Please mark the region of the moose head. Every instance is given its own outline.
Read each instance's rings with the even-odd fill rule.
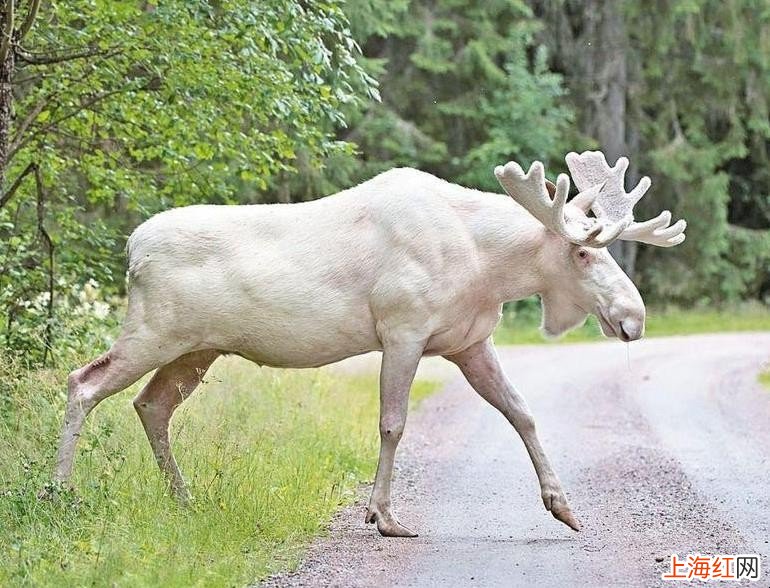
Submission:
[[[588,151],[581,154],[569,153],[566,157],[567,165],[580,193],[567,203],[570,186],[569,176],[560,174],[555,185],[545,178],[543,163],[535,161],[527,173],[514,161],[495,168],[495,175],[506,192],[545,227],[541,251],[543,330],[549,335],[558,335],[583,322],[588,314],[595,314],[605,335],[628,341],[639,339],[644,333],[645,308],[638,290],[608,252],[606,248],[618,239],[641,242],[663,247],[671,247],[684,241],[686,222],[682,219],[671,225],[671,213],[665,210],[655,218],[642,222],[634,222],[633,208],[649,189],[651,183],[649,177],[643,177],[631,192],[625,192],[624,181],[629,160],[622,156],[611,168],[602,152]]]

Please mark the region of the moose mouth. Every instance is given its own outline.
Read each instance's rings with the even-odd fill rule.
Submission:
[[[610,334],[610,333],[619,339],[625,342],[629,342],[633,338],[623,329],[623,321],[619,321],[618,326],[614,326],[611,321],[607,318],[599,307],[597,307],[596,315],[600,322],[603,331],[605,335]]]

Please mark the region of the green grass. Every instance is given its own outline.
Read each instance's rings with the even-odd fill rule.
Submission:
[[[177,412],[173,424],[174,450],[196,498],[192,508],[179,507],[168,495],[130,401],[138,387],[104,401],[87,420],[77,457],[72,492],[64,492],[51,501],[35,497],[49,478],[64,401],[64,371],[23,372],[0,363],[0,586],[243,586],[274,572],[293,568],[312,537],[323,531],[334,511],[355,498],[357,486],[372,478],[376,463],[378,436],[376,382],[375,377],[345,377],[322,370],[282,371],[259,368],[242,360],[228,359],[217,362],[201,388]],[[417,381],[412,391],[415,402],[437,388],[437,382]]]
[[[770,330],[770,309],[757,304],[728,310],[701,309],[693,310],[668,309],[664,310],[648,309],[645,333],[645,337],[654,337],[719,332],[733,332]],[[494,334],[495,343],[505,345],[542,343],[547,341],[539,331],[539,325],[533,317],[504,317]],[[591,316],[583,327],[570,332],[561,338],[550,341],[561,342],[576,342],[595,341],[603,339],[596,317]]]
[[[759,373],[758,377],[758,381],[764,386],[770,390],[770,369],[767,369]]]

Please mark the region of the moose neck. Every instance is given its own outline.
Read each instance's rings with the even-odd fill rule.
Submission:
[[[545,281],[541,265],[541,251],[544,243],[545,229],[539,222],[511,199],[499,194],[484,194],[484,206],[479,208],[470,224],[480,255],[484,280],[488,294],[497,303],[522,299],[537,293],[542,293],[545,288]]]

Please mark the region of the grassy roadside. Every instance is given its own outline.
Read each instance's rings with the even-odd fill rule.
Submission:
[[[770,368],[761,372],[758,376],[758,381],[766,388],[770,390]]]
[[[755,331],[770,330],[770,309],[762,306],[752,305],[729,310],[704,309],[700,310],[686,310],[674,309],[664,310],[648,309],[646,327],[646,337],[653,337],[702,333]],[[547,342],[540,333],[538,319],[530,316],[508,318],[504,317],[494,334],[495,343],[502,345],[529,344]],[[569,333],[555,341],[560,343],[567,342],[581,342],[601,340],[602,337],[597,320],[592,315],[584,326]]]
[[[322,370],[282,371],[259,368],[240,359],[219,360],[195,395],[180,408],[173,424],[176,455],[197,499],[192,508],[180,508],[167,496],[140,424],[130,403],[137,387],[104,402],[91,414],[83,433],[73,483],[76,491],[53,501],[39,501],[35,495],[48,478],[64,401],[62,371],[33,372],[20,376],[0,359],[0,585],[68,586],[79,585],[112,586],[239,586],[295,565],[308,541],[322,530],[335,510],[353,499],[357,485],[372,478],[376,462],[378,406],[375,377],[345,377]],[[435,382],[416,381],[412,401],[417,401],[438,387]]]

